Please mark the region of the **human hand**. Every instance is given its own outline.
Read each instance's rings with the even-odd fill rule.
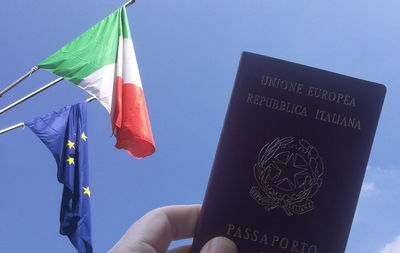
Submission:
[[[189,253],[191,244],[168,250],[171,241],[193,237],[196,224],[200,213],[201,205],[188,205],[186,206],[168,206],[152,210],[132,225],[115,246],[108,253]],[[237,253],[236,245],[230,240],[224,237],[216,237],[207,242],[199,253]]]

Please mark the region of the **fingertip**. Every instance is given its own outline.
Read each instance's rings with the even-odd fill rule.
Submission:
[[[215,237],[207,242],[203,247],[200,252],[201,253],[237,253],[238,251],[236,244],[231,240],[225,237]]]

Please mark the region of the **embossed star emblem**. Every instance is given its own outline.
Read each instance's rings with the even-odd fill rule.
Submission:
[[[307,162],[301,155],[297,154],[287,151],[279,153],[274,160],[274,164],[278,171],[279,176],[275,180],[277,187],[285,191],[292,191],[304,185],[306,178],[308,174],[308,166]]]

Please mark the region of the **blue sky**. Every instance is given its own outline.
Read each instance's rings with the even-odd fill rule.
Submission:
[[[262,0],[238,1],[137,0],[127,11],[138,63],[157,149],[155,154],[142,160],[136,160],[123,151],[115,148],[107,112],[97,101],[88,104],[89,146],[93,241],[95,252],[104,252],[111,248],[131,224],[149,210],[165,205],[198,203],[202,202],[240,57],[242,51],[254,52],[384,84],[388,89],[347,249],[346,253],[400,253],[400,227],[399,150],[400,135],[399,130],[400,86],[399,66],[400,52],[400,2],[395,0],[318,1],[314,0],[280,1]],[[62,187],[56,180],[56,164],[50,152],[30,130],[19,128],[0,136],[0,252],[74,252],[68,239],[58,234],[59,207]],[[35,65],[92,26],[124,3],[119,1],[47,1],[4,1],[0,10],[0,88],[4,88]],[[1,129],[87,98],[88,94],[66,81],[62,82],[0,116]],[[0,107],[3,107],[58,77],[41,69],[0,99]]]

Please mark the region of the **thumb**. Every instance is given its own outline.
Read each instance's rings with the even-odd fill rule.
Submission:
[[[200,252],[201,253],[238,253],[237,247],[236,246],[234,242],[229,239],[225,237],[215,237],[207,242],[203,247]]]

